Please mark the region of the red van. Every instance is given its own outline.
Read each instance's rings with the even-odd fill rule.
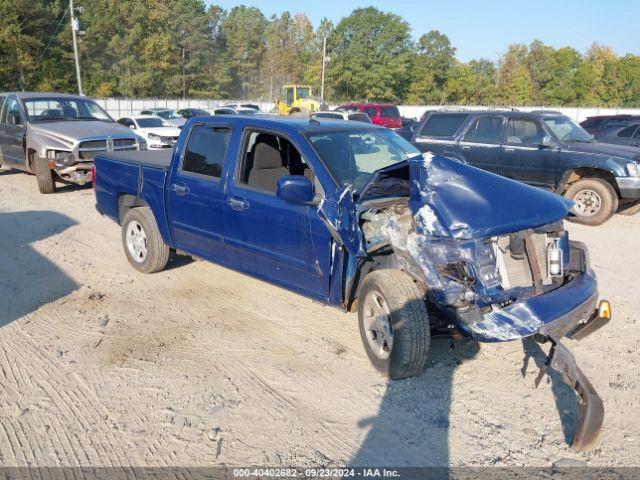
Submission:
[[[372,103],[353,103],[339,106],[337,110],[341,111],[354,110],[366,113],[374,124],[384,126],[388,128],[402,128],[402,123],[400,113],[396,105],[392,104]]]

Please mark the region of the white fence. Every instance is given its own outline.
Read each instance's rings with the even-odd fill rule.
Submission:
[[[219,106],[231,103],[253,103],[259,105],[262,111],[271,111],[275,105],[271,102],[251,101],[244,100],[240,101],[207,99],[203,100],[191,99],[137,99],[99,98],[95,101],[104,108],[115,119],[125,116],[139,114],[142,110],[152,108],[169,108],[173,109],[192,108],[200,108],[210,111]],[[640,108],[636,109],[606,108],[556,107],[526,106],[517,108],[522,111],[541,110],[552,110],[561,112],[579,122],[590,116],[616,114],[635,114],[640,115]],[[484,110],[492,107],[465,106],[421,105],[398,105],[402,116],[419,118],[425,110],[453,109]]]

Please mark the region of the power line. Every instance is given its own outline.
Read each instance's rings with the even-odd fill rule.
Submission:
[[[66,18],[67,10],[66,8],[63,13],[49,42],[43,51],[40,57],[36,63],[35,67],[29,76],[29,77],[25,83],[25,88],[28,86],[33,76],[38,69],[40,64],[54,40],[65,18]]]

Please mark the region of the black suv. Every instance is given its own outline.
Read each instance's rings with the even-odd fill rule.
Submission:
[[[551,190],[574,201],[572,220],[589,225],[598,225],[605,222],[618,210],[631,214],[639,210],[640,194],[640,149],[596,142],[590,134],[568,117],[557,112],[545,111],[524,112],[495,110],[484,111],[433,112],[426,116],[412,135],[411,142],[422,151],[428,151],[450,157],[488,171],[535,186]]]

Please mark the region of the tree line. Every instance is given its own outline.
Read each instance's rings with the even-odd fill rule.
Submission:
[[[79,47],[85,93],[92,96],[274,99],[279,96],[283,83],[305,83],[319,89],[322,66],[322,44],[326,37],[329,60],[326,67],[325,98],[329,102],[377,100],[413,104],[595,106],[640,107],[640,56],[629,54],[620,57],[608,46],[594,44],[584,54],[571,47],[555,48],[536,40],[529,45],[511,44],[497,62],[482,58],[464,62],[456,59],[456,49],[445,34],[435,30],[413,38],[409,23],[399,16],[370,7],[357,9],[336,24],[324,18],[316,28],[303,13],[284,12],[267,18],[258,8],[240,5],[227,10],[215,5],[207,6],[203,0],[76,0],[81,32]],[[0,0],[0,90],[76,91],[76,86],[67,0]]]

